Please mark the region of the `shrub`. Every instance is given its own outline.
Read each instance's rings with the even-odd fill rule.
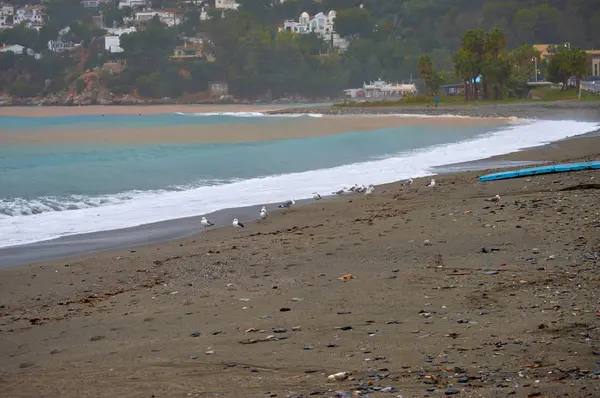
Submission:
[[[23,98],[30,97],[34,97],[42,91],[43,87],[42,83],[31,82],[26,79],[21,77],[14,82],[8,89],[9,93],[14,96]]]
[[[86,86],[85,80],[84,80],[81,78],[80,78],[76,80],[75,85],[76,90],[78,94],[82,93]]]

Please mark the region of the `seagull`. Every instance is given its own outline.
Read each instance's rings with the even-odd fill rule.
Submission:
[[[366,192],[368,188],[365,186],[363,185],[355,190],[357,191],[355,192],[360,193],[366,193]]]
[[[431,179],[430,183],[426,185],[426,187],[431,188],[435,187],[436,186],[436,182],[435,179]]]
[[[237,218],[236,217],[233,221],[232,225],[236,228],[245,228],[245,225],[240,222],[239,222]]]
[[[344,191],[343,189],[341,190],[339,190],[332,193],[339,196],[342,195],[343,195]]]
[[[201,225],[204,226],[205,229],[211,227],[213,227],[215,224],[211,222],[204,216],[203,216],[201,220]]]
[[[364,194],[366,195],[364,196],[369,196],[373,194],[375,190],[375,187],[371,184],[366,190]]]
[[[294,199],[281,203],[278,207],[281,208],[290,209],[291,207],[295,205],[295,203],[296,203]]]
[[[268,213],[265,206],[263,206],[260,212],[260,218],[263,220],[268,218]]]
[[[358,184],[355,184],[355,185],[349,188],[348,191],[350,192],[354,192],[358,190],[359,188]]]
[[[413,180],[414,179],[410,178],[403,184],[406,185],[411,185],[413,184]]]
[[[499,202],[501,199],[500,195],[496,195],[493,197],[488,199],[484,199],[487,201],[492,202]]]
[[[313,195],[313,200],[320,200],[322,199],[320,195],[316,192],[314,192]]]

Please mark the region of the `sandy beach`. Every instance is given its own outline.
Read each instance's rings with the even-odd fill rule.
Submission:
[[[520,397],[549,396],[591,397],[600,395],[599,294],[600,220],[599,171],[586,171],[478,184],[476,172],[440,175],[436,188],[426,189],[424,178],[407,187],[397,183],[377,187],[375,196],[352,195],[298,207],[288,212],[272,213],[267,221],[248,223],[244,231],[226,227],[173,241],[0,270],[0,380],[3,397],[247,397],[446,396]],[[583,137],[501,157],[508,160],[563,161],[600,159],[600,137]],[[336,380],[328,380],[329,375],[348,371]],[[499,202],[487,200],[499,194]]]

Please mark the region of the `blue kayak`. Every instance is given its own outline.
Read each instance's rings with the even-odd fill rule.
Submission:
[[[506,179],[515,178],[545,174],[557,173],[573,171],[578,171],[596,169],[600,169],[600,161],[593,161],[589,162],[574,163],[566,164],[562,164],[543,166],[510,171],[501,172],[484,175],[479,178],[479,182],[493,181]]]

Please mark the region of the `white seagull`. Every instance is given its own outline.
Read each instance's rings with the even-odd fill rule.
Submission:
[[[313,200],[320,200],[323,198],[316,192],[314,192],[313,195]]]
[[[344,194],[344,190],[342,190],[344,189],[333,192],[332,193],[339,196]]]
[[[211,222],[204,216],[203,216],[201,220],[201,225],[204,226],[205,229],[211,227],[213,227],[215,224]]]
[[[410,178],[403,184],[406,185],[411,185],[413,184],[413,180],[414,179]]]
[[[436,186],[436,182],[435,179],[431,179],[430,183],[426,185],[426,187],[431,188],[435,187]]]
[[[239,222],[237,218],[235,218],[232,223],[232,225],[236,228],[245,228],[245,225],[240,222]]]
[[[364,196],[369,196],[373,194],[375,190],[375,188],[372,184],[368,186],[364,194],[366,195]]]
[[[289,209],[293,206],[294,206],[296,202],[295,201],[294,199],[281,203],[278,207],[280,208]]]
[[[260,212],[260,217],[263,221],[264,220],[268,218],[268,213],[265,206],[263,206]]]
[[[487,201],[492,202],[499,202],[501,199],[500,195],[496,195],[493,197],[488,199],[484,199]]]

